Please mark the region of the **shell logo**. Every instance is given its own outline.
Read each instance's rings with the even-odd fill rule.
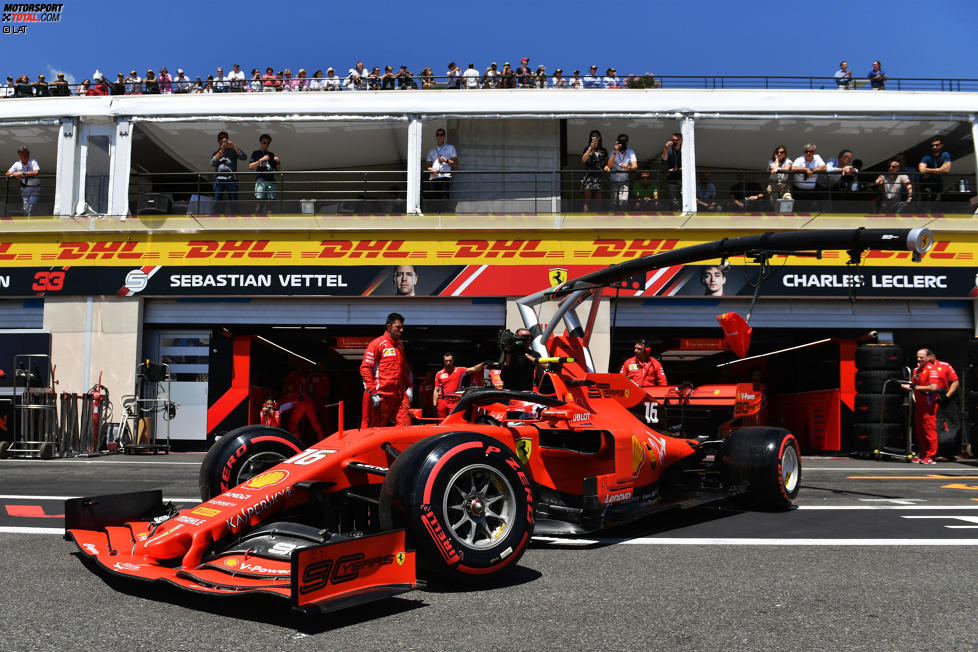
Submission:
[[[245,488],[256,489],[261,489],[278,484],[285,480],[289,475],[288,471],[282,470],[276,470],[260,474],[254,477],[244,485]]]
[[[235,567],[239,565],[239,561],[238,560],[233,558],[228,558],[230,559],[227,559],[223,562],[225,566],[231,567]]]

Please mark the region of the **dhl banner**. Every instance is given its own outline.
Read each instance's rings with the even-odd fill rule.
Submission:
[[[723,233],[697,232],[687,237],[662,239],[603,237],[598,233],[523,232],[520,239],[486,238],[487,233],[457,232],[409,234],[409,239],[376,239],[376,233],[345,233],[340,237],[324,238],[322,232],[265,232],[249,239],[240,233],[201,234],[127,234],[11,235],[0,238],[0,296],[59,295],[180,296],[336,295],[341,296],[520,296],[622,261],[723,238]],[[765,296],[906,296],[960,298],[977,295],[975,263],[978,235],[955,234],[953,242],[938,240],[920,263],[911,262],[911,252],[868,252],[859,266],[848,265],[845,252],[826,252],[820,257],[775,256],[763,279],[758,266],[742,258],[731,258],[729,270],[719,270],[707,262],[652,271],[617,290],[623,296],[751,296],[758,281]]]

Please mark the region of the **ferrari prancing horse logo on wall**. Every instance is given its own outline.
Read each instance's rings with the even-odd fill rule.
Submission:
[[[563,268],[551,268],[548,272],[550,284],[553,288],[564,283],[568,280],[568,271]]]

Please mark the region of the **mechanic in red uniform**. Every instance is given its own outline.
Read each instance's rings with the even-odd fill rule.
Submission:
[[[275,401],[271,398],[267,398],[264,403],[260,413],[260,421],[261,425],[276,427],[279,427],[280,423],[280,413]]]
[[[915,431],[918,443],[919,457],[914,457],[912,461],[924,464],[936,464],[934,458],[937,452],[938,443],[937,426],[937,413],[942,397],[949,397],[957,391],[959,384],[957,375],[949,364],[938,361],[932,350],[924,348],[917,351],[916,359],[918,363],[911,376],[911,384],[902,384],[903,388],[914,392],[915,405],[914,409]]]
[[[435,386],[434,399],[438,417],[445,418],[450,412],[456,401],[448,398],[448,395],[453,394],[459,389],[464,374],[481,374],[485,366],[485,361],[471,367],[457,367],[453,353],[447,351],[443,356],[444,368],[435,375]]]
[[[362,427],[382,427],[390,425],[392,420],[396,426],[408,425],[409,421],[408,411],[412,393],[408,379],[407,366],[401,339],[404,327],[404,317],[397,313],[390,313],[387,318],[385,334],[373,340],[366,349],[360,368],[360,373],[364,384],[363,411]]]
[[[637,339],[634,344],[634,356],[625,361],[619,373],[627,377],[641,387],[663,386],[668,384],[664,370],[660,362],[651,356],[651,349],[646,339]]]
[[[288,411],[288,430],[301,439],[299,424],[304,416],[308,420],[317,437],[317,441],[323,439],[325,435],[316,414],[316,408],[308,389],[308,379],[296,365],[283,380],[282,394],[282,403],[279,409],[280,414]]]

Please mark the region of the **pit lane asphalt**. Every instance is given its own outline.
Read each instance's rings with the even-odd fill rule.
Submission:
[[[246,598],[217,600],[105,577],[90,571],[57,533],[29,533],[29,528],[60,529],[64,497],[160,488],[168,499],[190,499],[197,494],[198,453],[162,456],[0,461],[0,645],[4,650],[131,649],[442,650],[589,649],[889,649],[974,649],[978,643],[976,565],[978,534],[978,466],[973,461],[927,466],[850,459],[806,458],[798,509],[780,514],[741,512],[726,507],[695,510],[591,537],[557,543],[538,538],[503,586],[471,590],[437,587],[316,618],[293,618],[283,601]]]

